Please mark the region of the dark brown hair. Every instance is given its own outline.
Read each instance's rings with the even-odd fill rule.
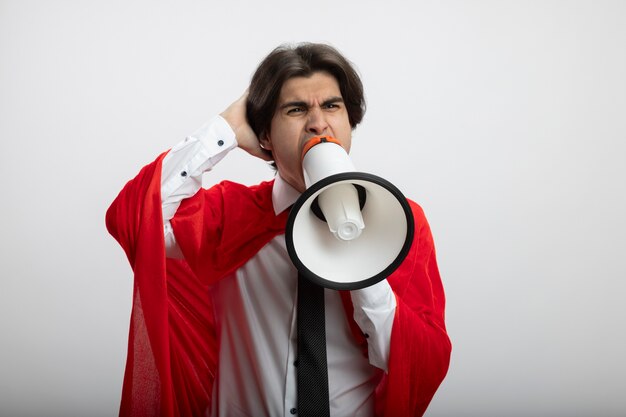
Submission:
[[[307,77],[316,72],[324,71],[335,77],[338,82],[341,94],[346,106],[350,124],[353,129],[360,123],[365,112],[365,103],[362,83],[351,63],[334,48],[326,44],[303,43],[295,46],[282,45],[272,51],[259,65],[251,80],[247,102],[247,115],[248,123],[259,138],[268,133],[277,105],[282,86],[288,79],[301,76]]]

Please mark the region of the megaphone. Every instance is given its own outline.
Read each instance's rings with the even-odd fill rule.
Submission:
[[[328,136],[317,136],[310,139],[304,147],[302,163],[306,189],[292,207],[288,218],[285,235],[287,250],[293,263],[302,275],[318,285],[335,290],[354,290],[371,286],[390,275],[402,262],[408,254],[414,236],[414,221],[411,209],[404,195],[390,182],[375,175],[356,171],[347,153],[336,139]]]

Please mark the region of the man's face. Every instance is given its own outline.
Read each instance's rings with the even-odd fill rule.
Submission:
[[[306,142],[313,136],[324,135],[332,136],[339,141],[348,153],[351,145],[351,128],[347,111],[336,78],[325,72],[317,72],[308,77],[295,77],[288,80],[282,86],[276,110],[272,119],[269,133],[260,140],[265,149],[271,150],[279,172],[282,178],[299,191],[303,192],[305,188],[301,162],[301,153]]]

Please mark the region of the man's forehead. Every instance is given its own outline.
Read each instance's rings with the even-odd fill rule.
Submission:
[[[299,101],[307,102],[312,101],[324,101],[332,98],[341,97],[339,85],[335,77],[325,72],[316,72],[307,77],[301,76],[293,77],[285,81],[282,86],[279,98],[279,105],[286,102]]]

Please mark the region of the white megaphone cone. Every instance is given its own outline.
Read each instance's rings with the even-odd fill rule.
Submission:
[[[386,180],[371,174],[356,172],[347,153],[336,139],[329,137],[313,137],[305,145],[302,161],[306,190],[291,209],[286,229],[286,244],[291,260],[301,273],[310,280],[325,287],[340,290],[354,290],[372,285],[385,278],[399,266],[408,253],[413,237],[414,226],[412,212],[406,199],[398,189]]]

